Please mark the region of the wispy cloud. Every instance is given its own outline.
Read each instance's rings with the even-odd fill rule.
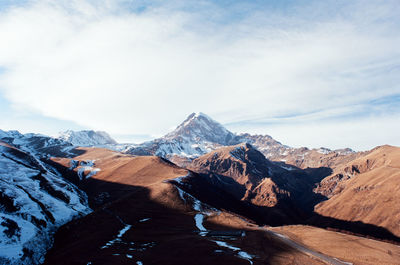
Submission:
[[[208,1],[101,1],[30,1],[25,4],[3,8],[0,15],[0,64],[5,70],[0,76],[0,90],[11,103],[42,115],[75,122],[96,129],[106,130],[113,134],[155,134],[164,133],[185,118],[191,111],[201,111],[244,132],[252,122],[254,131],[268,132],[267,122],[285,126],[303,126],[306,135],[320,134],[318,125],[306,132],[307,124],[317,122],[352,128],[352,122],[342,123],[335,117],[357,120],[360,116],[389,117],[400,114],[399,108],[387,107],[387,100],[397,103],[400,92],[400,29],[399,6],[397,1],[306,1],[272,1],[268,2],[225,1],[231,5],[224,6]],[[364,141],[374,145],[374,134],[369,134],[366,122],[364,127],[354,126],[353,135],[364,133]],[[370,112],[378,107],[379,114]],[[333,142],[326,138],[328,147]]]

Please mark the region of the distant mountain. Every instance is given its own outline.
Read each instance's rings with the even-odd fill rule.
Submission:
[[[281,161],[300,168],[314,167],[331,167],[336,165],[347,159],[349,161],[355,157],[356,152],[348,148],[336,150],[332,150],[325,148],[313,149],[309,149],[305,147],[299,148],[295,148],[287,146],[277,141],[268,135],[252,135],[247,133],[239,134],[232,133],[219,123],[203,113],[192,113],[173,131],[160,138],[137,145],[133,145],[124,150],[127,153],[137,155],[157,155],[168,159],[179,165],[184,166],[193,159],[224,146],[230,146],[242,143],[249,143],[263,154],[267,158],[274,161]]]
[[[193,142],[210,142],[222,145],[229,145],[234,136],[234,134],[229,131],[220,124],[205,114],[200,112],[190,114],[185,121],[178,126],[175,130],[163,137],[169,140],[181,138],[184,138]]]
[[[0,264],[37,264],[41,263],[47,250],[52,245],[52,235],[59,227],[75,218],[90,213],[86,195],[72,184],[65,180],[40,159],[41,157],[27,151],[22,150],[4,141],[0,141],[0,260]],[[9,142],[18,142],[18,145],[26,150],[30,150],[38,136],[27,137],[15,131],[9,132],[0,131],[0,137]]]
[[[162,137],[131,148],[127,151],[127,153],[139,155],[155,155],[163,157],[169,157],[174,155],[192,158],[202,155],[222,146],[229,145],[235,135],[223,127],[223,126],[206,115],[202,113],[192,113],[173,131]]]
[[[76,131],[68,130],[64,132],[61,132],[58,137],[58,138],[68,142],[75,146],[91,146],[100,145],[113,144],[117,144],[117,143],[110,135],[103,131],[98,131],[88,130]]]

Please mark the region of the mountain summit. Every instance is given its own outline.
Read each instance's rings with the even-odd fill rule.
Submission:
[[[194,158],[207,153],[219,147],[227,145],[236,136],[221,125],[202,112],[190,114],[175,130],[160,138],[133,147],[125,152],[137,155],[155,155],[165,157],[167,158],[175,155],[188,158]]]
[[[219,144],[224,145],[228,145],[235,135],[229,131],[220,124],[205,114],[200,112],[190,114],[175,130],[163,137],[169,140],[179,138],[179,137],[198,142],[205,141]]]

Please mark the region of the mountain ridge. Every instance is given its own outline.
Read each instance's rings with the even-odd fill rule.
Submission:
[[[88,130],[76,131],[68,130],[66,131],[58,133],[60,134],[56,137],[70,143],[76,146],[84,146],[113,144],[117,144],[117,140],[116,142],[109,134],[104,131],[100,131]]]

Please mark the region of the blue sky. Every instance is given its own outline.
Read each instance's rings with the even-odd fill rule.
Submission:
[[[287,145],[338,148],[347,147],[364,150],[383,144],[399,145],[400,113],[400,4],[396,1],[224,1],[147,1],[75,0],[69,1],[15,0],[0,2],[0,99],[0,129],[17,129],[23,132],[35,132],[53,135],[65,129],[88,129],[105,130],[120,141],[141,141],[167,133],[193,112],[201,111],[221,122],[233,131],[268,134]]]

